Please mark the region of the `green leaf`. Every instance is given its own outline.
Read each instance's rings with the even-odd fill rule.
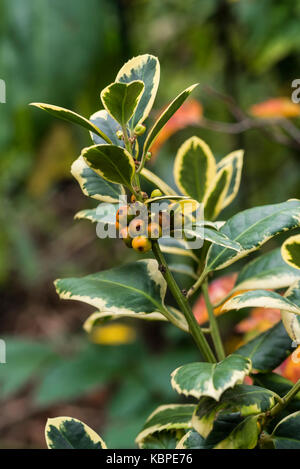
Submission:
[[[161,179],[156,175],[147,169],[143,168],[140,173],[142,177],[159,189],[166,195],[177,195],[177,193]]]
[[[136,441],[141,448],[148,437],[158,432],[165,430],[173,430],[186,429],[191,428],[191,421],[193,413],[195,409],[195,405],[189,404],[174,404],[170,405],[164,405],[157,408],[148,418],[142,430],[138,436],[137,435]]]
[[[234,414],[238,420],[251,415],[255,415],[269,410],[276,404],[276,396],[272,391],[256,386],[242,385],[237,385],[232,389],[225,391],[219,402],[209,397],[202,397],[199,402],[193,416],[192,423],[193,427],[199,434],[205,438],[211,433],[216,422],[225,419],[229,415]]]
[[[106,110],[103,109],[96,112],[90,116],[90,121],[106,135],[108,136],[112,144],[119,146],[124,147],[125,145],[123,140],[119,140],[116,134],[118,131],[122,130],[120,124],[113,119]],[[93,132],[89,132],[94,143],[95,144],[103,144],[107,143],[105,140]]]
[[[232,169],[229,187],[228,188],[227,193],[223,201],[222,208],[226,207],[233,201],[237,194],[240,186],[241,176],[243,164],[243,160],[244,152],[243,150],[238,150],[229,154],[225,157],[217,164],[217,168],[218,172],[222,169],[226,167],[231,167]]]
[[[169,254],[183,257],[184,258],[188,258],[194,260],[195,262],[199,262],[198,258],[197,257],[193,252],[193,251],[189,249],[185,240],[183,239],[177,239],[170,237],[163,237],[159,239],[159,244],[161,249],[165,254]]]
[[[253,380],[256,385],[266,388],[274,392],[281,397],[283,397],[290,391],[294,384],[293,382],[286,378],[278,374],[269,372],[271,373],[256,373],[252,375]],[[300,391],[290,402],[286,408],[292,412],[300,410]]]
[[[169,431],[163,431],[155,433],[146,438],[140,445],[140,449],[175,449],[179,441],[183,436],[185,434],[184,430],[171,430]]]
[[[144,144],[143,153],[146,154],[153,143],[164,126],[180,107],[183,103],[189,96],[193,90],[199,84],[194,84],[185,90],[172,101],[165,111],[161,114],[148,134]]]
[[[260,427],[258,423],[259,415],[249,416],[244,420],[231,432],[229,436],[215,446],[214,449],[252,449],[256,447],[258,439],[260,432]]]
[[[209,187],[216,175],[216,166],[215,159],[208,145],[201,139],[194,136],[185,141],[178,150],[175,160],[173,172],[174,172],[174,178],[177,186],[183,194],[187,195],[200,202],[202,202]]]
[[[45,431],[46,442],[49,449],[107,449],[105,444],[98,434],[85,424],[79,420],[68,417],[55,417],[47,420]]]
[[[281,251],[282,256],[285,262],[290,265],[290,266],[300,270],[300,234],[297,234],[299,235],[292,236],[285,241],[282,246]]]
[[[62,299],[71,299],[81,301],[96,307],[99,311],[114,314],[121,314],[125,316],[132,313],[139,314],[148,314],[156,312],[165,312],[164,301],[166,290],[166,283],[161,273],[158,268],[158,264],[156,260],[150,259],[131,263],[119,267],[93,274],[80,278],[59,279],[55,283],[57,292]]]
[[[116,314],[118,313],[104,312],[95,312],[85,320],[83,327],[86,332],[90,333],[94,327],[111,320],[116,320],[121,319],[125,317],[128,318],[141,319],[151,321],[168,321],[165,316],[160,313],[151,313],[143,314],[129,313],[125,315],[124,313]]]
[[[111,144],[111,140],[95,125],[92,122],[76,113],[67,109],[60,107],[43,103],[31,103],[31,105],[39,108],[46,111],[55,117],[74,123],[80,125],[85,128],[94,133],[103,139],[106,143]]]
[[[216,364],[206,363],[192,363],[178,368],[171,374],[172,378],[171,382],[172,386],[179,394],[183,394],[187,396],[192,396],[198,399],[203,396],[208,396],[218,401],[226,389],[231,388],[242,381],[251,371],[251,360],[236,354],[227,356],[223,361]]]
[[[271,436],[275,449],[300,449],[300,410],[284,418],[275,428]]]
[[[230,249],[225,249],[218,246],[212,246],[209,251],[206,268],[206,272],[222,269],[258,249],[265,243],[274,236],[282,232],[296,227],[300,225],[300,200],[290,200],[283,203],[258,207],[250,209],[240,212],[231,218],[221,227],[220,232],[224,234],[232,240],[239,242],[243,249],[237,253]]]
[[[221,309],[222,312],[233,310],[238,310],[244,308],[253,307],[274,308],[283,309],[288,312],[293,313],[300,315],[300,306],[294,303],[287,297],[283,297],[279,294],[275,292],[271,291],[263,290],[253,290],[235,296],[230,299],[224,303]]]
[[[214,244],[221,246],[227,247],[236,251],[240,251],[242,248],[238,242],[230,240],[227,236],[218,231],[198,225],[197,225],[192,229],[184,228],[184,233],[188,239],[199,238],[199,239],[209,241]],[[176,239],[176,234],[178,236],[183,235],[182,230],[176,229],[173,232]],[[177,239],[180,239],[179,236]]]
[[[133,81],[129,84],[123,83],[112,83],[101,91],[101,98],[103,105],[112,118],[121,124],[122,128],[124,128],[134,113],[144,90],[144,83],[141,81]]]
[[[291,339],[297,343],[300,343],[300,317],[298,314],[294,314],[285,309],[284,308],[281,312],[282,321],[287,332]],[[300,280],[297,280],[286,292],[284,297],[300,308]]]
[[[271,371],[277,367],[286,359],[293,349],[292,347],[292,343],[281,321],[279,323],[256,337],[241,347],[235,352],[239,355],[251,358],[253,369],[264,372]]]
[[[206,219],[214,219],[218,216],[221,211],[223,207],[225,197],[228,191],[229,186],[232,175],[232,167],[226,166],[218,172],[205,196],[204,203],[204,213]]]
[[[281,254],[280,249],[279,248],[262,255],[247,264],[240,272],[236,281],[233,291],[244,290],[258,289],[262,288],[267,289],[280,289],[289,286],[298,279],[300,279],[300,271],[286,264],[283,260]]]
[[[126,149],[113,145],[96,145],[82,149],[81,155],[90,168],[103,178],[113,183],[116,183],[124,185],[130,188],[135,169],[134,162],[132,156],[128,153]]]
[[[144,84],[144,91],[141,97],[134,115],[130,123],[131,128],[134,128],[137,124],[141,124],[148,116],[150,112],[154,102],[159,84],[160,76],[160,65],[158,59],[152,55],[144,54],[133,58],[126,63],[124,65],[120,70],[116,78],[115,82],[130,83],[136,80],[141,80]]]
[[[125,190],[121,185],[112,183],[104,179],[89,167],[81,155],[72,165],[71,172],[74,177],[78,182],[84,194],[85,195],[106,203],[118,203],[120,195],[125,195]]]
[[[205,440],[199,433],[194,430],[191,430],[186,433],[178,443],[176,447],[176,449],[210,449],[211,447],[207,445],[206,446]]]

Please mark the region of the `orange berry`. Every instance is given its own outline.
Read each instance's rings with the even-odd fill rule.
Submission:
[[[143,236],[139,236],[135,238],[134,238],[132,242],[132,245],[133,249],[139,252],[143,253],[147,252],[151,249],[152,245],[151,241],[147,238]]]
[[[150,239],[157,239],[161,237],[162,235],[162,230],[160,225],[156,223],[150,223],[148,226],[148,235]]]
[[[145,234],[145,223],[142,219],[134,218],[130,223],[128,227],[129,229],[129,233],[132,238]]]
[[[136,197],[137,196],[133,195],[131,197],[131,203],[135,203],[136,201]]]

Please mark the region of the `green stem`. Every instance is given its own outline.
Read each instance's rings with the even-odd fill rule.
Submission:
[[[189,298],[199,289],[207,275],[207,272],[204,270],[201,274],[196,282],[192,286],[188,291],[187,296],[187,298]]]
[[[197,322],[188,302],[186,298],[182,293],[173,276],[160,249],[158,242],[156,240],[152,242],[152,249],[154,254],[161,268],[163,274],[168,286],[181,310],[185,317],[189,327],[190,332],[194,339],[200,351],[203,356],[208,362],[215,363],[216,361],[213,353],[200,327]]]
[[[269,416],[272,418],[275,416],[285,408],[294,397],[300,390],[300,378],[284,397],[270,410]]]
[[[212,338],[216,351],[217,356],[220,361],[224,360],[226,355],[224,349],[218,325],[209,296],[208,291],[208,287],[207,280],[205,280],[202,285],[202,289],[205,302],[208,313],[210,324],[211,334]]]

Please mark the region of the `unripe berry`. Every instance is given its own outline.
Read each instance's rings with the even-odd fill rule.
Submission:
[[[120,140],[124,139],[123,138],[123,132],[120,130],[119,129],[116,133],[117,138]]]
[[[142,135],[143,135],[146,129],[146,127],[142,124],[137,124],[134,130],[135,135],[141,136]]]
[[[161,237],[162,235],[162,230],[160,225],[156,223],[150,223],[148,226],[148,237],[151,239],[157,239]]]
[[[142,235],[144,235],[146,230],[144,220],[136,218],[130,222],[130,223],[128,227],[129,233],[129,235],[133,238]]]
[[[153,190],[151,194],[151,198],[160,197],[163,195],[162,192],[158,189],[154,189],[156,190]]]
[[[129,228],[125,227],[120,231],[120,236],[123,240],[123,241],[127,247],[131,248],[132,246],[132,239],[129,235],[128,229]]]
[[[152,156],[152,153],[151,152],[147,152],[146,155],[146,160],[150,160]]]
[[[145,237],[144,236],[140,236],[133,239],[132,244],[133,249],[139,252],[143,253],[147,252],[151,249],[152,245],[151,241]]]

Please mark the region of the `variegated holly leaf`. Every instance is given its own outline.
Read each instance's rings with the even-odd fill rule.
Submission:
[[[117,136],[117,132],[122,130],[121,126],[116,120],[112,118],[106,110],[103,109],[96,112],[90,116],[90,121],[98,128],[102,130],[104,134],[108,136],[112,143],[118,146],[124,147],[124,140],[119,140]],[[108,143],[102,138],[93,132],[89,132],[94,143],[95,144],[103,144]]]
[[[173,233],[176,239],[180,239],[184,234],[186,241],[190,240],[197,239],[204,241],[205,240],[218,245],[222,246],[227,247],[236,251],[241,251],[242,247],[239,243],[230,239],[225,235],[218,231],[205,227],[199,225],[195,225],[193,229],[188,228],[184,227],[184,231],[177,229],[173,230]]]
[[[117,206],[113,206],[110,204],[99,204],[98,208],[92,209],[85,209],[80,211],[75,214],[74,219],[78,220],[83,219],[89,220],[93,223],[100,223],[104,226],[110,225],[111,228],[113,228],[115,237],[117,237],[117,231],[115,227],[116,220]]]
[[[250,415],[255,415],[270,410],[276,403],[277,396],[272,391],[256,386],[242,385],[237,385],[232,389],[225,391],[219,402],[209,397],[202,397],[193,415],[192,422],[192,427],[206,439],[210,433],[214,431],[215,435],[214,427],[217,427],[217,424],[221,425],[221,422],[229,421],[231,417],[235,416],[238,423],[244,418]]]
[[[285,241],[282,246],[281,251],[282,256],[285,262],[290,265],[290,266],[300,270],[300,234],[297,234],[299,235],[292,236]]]
[[[143,149],[144,156],[148,151],[158,135],[162,129],[169,120],[173,115],[180,107],[189,96],[194,89],[199,84],[194,84],[185,90],[177,96],[163,112],[159,117],[149,132],[145,141]]]
[[[49,449],[107,449],[106,445],[99,435],[84,423],[76,419],[69,417],[59,417],[48,419],[45,430],[45,434],[47,445]]]
[[[254,415],[246,418],[238,425],[234,429],[230,434],[230,435],[223,440],[214,447],[214,449],[252,449],[256,447],[259,435],[261,433],[261,429],[258,421],[260,417],[259,415]]]
[[[228,188],[227,193],[223,201],[222,208],[226,207],[233,201],[237,194],[240,186],[241,176],[243,164],[243,160],[244,152],[243,150],[238,150],[229,154],[220,161],[217,165],[217,170],[218,172],[222,169],[226,167],[231,167],[232,170],[229,187]]]
[[[149,170],[145,168],[143,168],[140,173],[143,178],[151,184],[155,186],[155,188],[158,188],[163,194],[168,195],[178,195],[176,192],[161,179],[156,175]]]
[[[135,169],[135,165],[132,157],[126,149],[113,145],[96,145],[82,149],[81,155],[90,168],[96,172],[99,175],[108,181],[115,183],[121,184],[130,188]]]
[[[280,249],[279,248],[260,256],[249,263],[243,268],[239,274],[234,287],[233,292],[238,291],[264,288],[267,289],[280,289],[290,285],[300,278],[300,271],[286,264],[283,260],[281,254]]]
[[[122,319],[125,317],[127,318],[140,319],[150,321],[168,321],[172,318],[172,323],[185,332],[189,332],[188,325],[184,316],[181,312],[174,308],[170,306],[165,306],[166,310],[168,311],[168,318],[162,314],[158,312],[148,313],[141,313],[137,314],[134,312],[123,313],[108,312],[96,312],[89,316],[85,322],[83,326],[84,330],[89,333],[91,332],[94,326],[98,326],[108,321]]]
[[[286,417],[278,423],[273,432],[271,436],[272,441],[275,449],[300,449],[300,410]]]
[[[251,372],[251,359],[234,354],[227,357],[222,361],[216,364],[208,363],[193,363],[179,367],[172,374],[171,385],[179,394],[183,394],[187,396],[192,396],[198,399],[203,396],[213,397],[217,402],[226,389],[234,387],[237,384],[242,382],[245,377]]]
[[[144,83],[139,80],[128,83],[120,83],[116,82],[111,84],[102,90],[101,94],[101,98],[103,105],[112,118],[121,124],[122,128],[124,128],[135,112],[144,89]]]
[[[207,272],[224,268],[258,249],[270,239],[274,236],[284,231],[295,228],[300,225],[300,200],[290,200],[283,203],[258,207],[250,209],[240,212],[231,218],[220,228],[220,232],[232,240],[236,241],[244,248],[239,252],[217,246],[212,246],[209,251],[205,270]]]
[[[204,197],[204,210],[205,218],[209,220],[211,219],[214,220],[218,216],[221,211],[223,207],[225,198],[229,188],[231,177],[232,179],[232,167],[228,165],[223,168],[217,173]]]
[[[211,449],[211,446],[206,444],[205,439],[197,432],[193,429],[186,433],[178,443],[176,447],[176,449]]]
[[[143,448],[147,442],[147,439],[160,432],[168,430],[169,431],[179,430],[191,428],[191,421],[193,413],[195,409],[195,405],[189,404],[170,404],[168,405],[163,405],[159,407],[148,417],[142,430],[137,437],[136,442],[140,448]]]
[[[208,145],[201,139],[194,136],[185,141],[178,150],[175,160],[173,172],[175,181],[177,186],[182,193],[200,202],[202,202],[209,187],[216,175],[216,164],[215,159]]]
[[[272,391],[281,397],[283,397],[290,391],[294,384],[293,382],[286,378],[278,374],[269,372],[271,373],[256,373],[252,375],[253,380],[255,385],[268,389]],[[300,392],[297,393],[289,403],[286,409],[291,412],[294,412],[300,410]]]
[[[287,332],[291,339],[297,343],[300,343],[300,318],[299,314],[294,314],[285,309],[281,309],[281,315],[282,321]],[[297,280],[286,292],[284,297],[300,308],[300,280]]]
[[[193,252],[193,251],[188,248],[188,246],[187,242],[183,239],[177,239],[172,237],[168,237],[166,236],[159,239],[159,244],[161,249],[163,253],[168,254],[174,255],[175,256],[179,256],[183,258],[188,258],[194,260],[197,264],[199,261],[197,257]]]
[[[166,283],[158,267],[157,261],[153,259],[149,259],[123,265],[109,270],[79,278],[69,278],[56,280],[55,284],[57,292],[62,299],[71,299],[81,301],[96,307],[101,312],[113,314],[121,314],[125,316],[129,314],[148,314],[156,312],[166,313],[164,302],[166,291]]]
[[[89,167],[81,155],[72,165],[71,172],[74,177],[78,182],[81,188],[83,193],[87,196],[91,197],[103,202],[112,203],[118,203],[120,195],[125,195],[125,191],[123,187],[119,184],[115,184],[104,179]]]
[[[152,108],[156,95],[159,84],[160,76],[160,65],[157,57],[148,54],[144,54],[133,58],[126,62],[123,67],[119,71],[115,81],[123,83],[131,83],[132,81],[141,80],[144,84],[144,91],[141,97],[134,115],[130,122],[130,127],[134,128],[137,124],[141,124],[148,116]]]
[[[284,297],[277,293],[272,291],[262,290],[254,290],[239,294],[234,296],[224,303],[221,309],[222,312],[233,310],[238,310],[243,308],[256,307],[283,309],[286,311],[300,315],[300,306],[294,303],[288,298]]]
[[[264,372],[271,371],[281,364],[293,350],[292,343],[281,321],[279,323],[256,337],[244,345],[237,349],[236,354],[251,358],[253,369]]]
[[[82,116],[74,112],[64,108],[58,106],[42,103],[31,103],[31,105],[39,108],[46,111],[55,117],[77,124],[96,134],[107,143],[110,144],[112,143],[109,137],[100,129],[90,121]]]

